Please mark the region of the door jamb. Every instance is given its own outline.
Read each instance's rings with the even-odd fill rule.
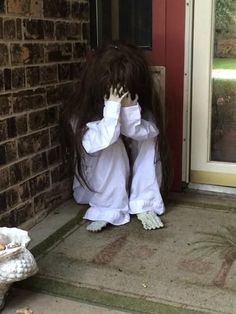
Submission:
[[[194,0],[186,0],[186,5],[185,28],[185,41],[184,74],[184,90],[183,113],[183,126],[182,159],[182,182],[188,184],[190,180],[190,169],[191,139],[191,109],[192,99],[191,95],[192,91],[191,87],[192,83],[192,61],[193,39],[193,24],[194,4]]]

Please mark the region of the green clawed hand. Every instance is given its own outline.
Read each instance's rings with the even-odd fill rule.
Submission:
[[[136,105],[138,100],[138,95],[136,94],[134,99],[131,98],[131,95],[129,91],[124,92],[124,87],[118,84],[116,87],[110,86],[109,98],[106,98],[106,95],[105,98],[107,100],[121,103],[122,106],[125,107]]]
[[[129,91],[125,92],[124,93],[124,89],[122,85],[121,88],[118,84],[116,87],[111,86],[110,88],[110,92],[109,97],[107,100],[121,103],[123,99],[127,96],[128,92]]]

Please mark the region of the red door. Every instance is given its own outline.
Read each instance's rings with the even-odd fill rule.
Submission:
[[[183,93],[184,71],[184,45],[185,23],[185,0],[152,0],[152,50],[146,53],[151,65],[165,66],[166,70],[166,86],[165,90],[166,94],[166,114],[167,136],[170,145],[172,166],[174,175],[172,189],[174,191],[180,191],[182,187],[182,150],[183,128]]]
[[[182,144],[183,122],[183,92],[184,70],[184,43],[185,5],[185,0],[152,0],[151,7],[149,1],[143,0],[137,0],[121,1],[119,0],[107,1],[90,0],[91,18],[90,16],[91,36],[91,45],[95,46],[107,39],[122,39],[139,38],[136,44],[142,47],[146,46],[139,37],[143,31],[148,33],[148,40],[151,41],[151,45],[148,44],[147,56],[151,65],[156,66],[164,66],[166,74],[165,91],[165,106],[167,133],[167,137],[170,145],[172,164],[174,175],[172,190],[177,191],[181,191],[182,175]],[[140,15],[143,11],[145,18],[142,20],[147,22],[140,25]],[[152,18],[152,22],[151,33],[149,19]],[[144,4],[149,3],[146,11]],[[139,13],[135,13],[137,9]]]

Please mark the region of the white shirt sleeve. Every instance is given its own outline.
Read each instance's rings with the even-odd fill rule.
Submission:
[[[120,114],[121,104],[117,102],[111,101],[105,101],[103,113],[103,119],[98,121],[90,122],[86,124],[87,128],[88,128],[84,135],[82,142],[83,146],[87,153],[93,153],[101,150],[106,148],[115,142],[116,142],[120,135]]]
[[[154,122],[145,120],[141,118],[141,108],[138,103],[135,105],[121,108],[121,133],[126,136],[135,140],[144,140],[148,138],[156,137],[159,133],[159,131]]]

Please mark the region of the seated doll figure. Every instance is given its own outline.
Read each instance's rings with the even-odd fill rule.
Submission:
[[[162,141],[162,118],[159,108],[158,97],[148,65],[142,52],[136,47],[129,44],[118,43],[97,49],[87,61],[81,74],[78,88],[69,105],[67,115],[68,124],[71,128],[70,139],[72,145],[75,165],[75,172],[73,186],[73,194],[76,202],[82,204],[90,204],[84,218],[92,221],[86,228],[90,231],[98,231],[110,224],[118,226],[130,222],[130,215],[135,214],[146,230],[164,227],[160,217],[164,212],[164,205],[160,190],[162,179],[161,145]]]

